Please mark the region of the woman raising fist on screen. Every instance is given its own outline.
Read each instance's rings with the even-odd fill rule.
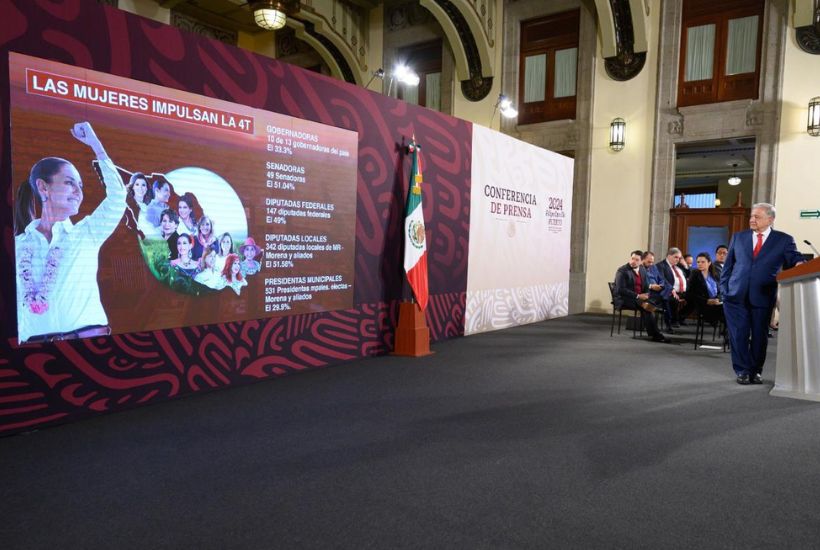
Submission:
[[[73,224],[71,217],[77,215],[84,198],[82,178],[72,162],[56,157],[45,157],[33,165],[28,180],[21,185],[16,196],[15,236],[18,318],[18,341],[23,342],[41,342],[109,334],[108,320],[101,301],[97,280],[99,249],[117,227],[126,209],[126,189],[116,169],[88,121],[73,125],[71,135],[91,149],[98,160],[106,196],[92,213]]]

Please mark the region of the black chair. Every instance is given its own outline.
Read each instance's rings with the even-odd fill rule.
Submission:
[[[615,284],[614,282],[608,282],[608,284],[611,296],[611,303],[613,307],[612,315],[611,332],[610,336],[614,336],[616,315],[617,313],[618,325],[618,334],[621,333],[622,314],[624,310],[633,312],[633,338],[637,338],[638,330],[639,328],[641,335],[643,332],[643,326],[641,318],[639,314],[640,313],[638,308],[632,308],[619,303],[616,299]]]
[[[727,351],[728,341],[725,319],[721,308],[720,313],[717,319],[709,319],[713,329],[712,338],[713,343],[719,333],[722,337],[722,349],[724,353]],[[700,345],[703,345],[707,321],[703,309],[698,308],[697,313],[697,320],[694,346],[696,351]]]

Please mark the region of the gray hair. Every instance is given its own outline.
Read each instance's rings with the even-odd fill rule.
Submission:
[[[679,248],[675,247],[670,247],[667,252],[667,256],[670,256],[676,254],[682,254],[681,250]]]
[[[773,219],[776,217],[776,210],[773,204],[767,203],[757,203],[752,205],[752,209],[758,208],[764,210],[765,214]]]

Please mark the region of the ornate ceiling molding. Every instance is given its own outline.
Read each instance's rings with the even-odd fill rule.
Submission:
[[[495,2],[491,0],[420,0],[420,4],[432,13],[443,30],[455,58],[456,76],[461,82],[461,90],[465,97],[471,101],[480,101],[489,95],[493,85],[493,50],[495,46],[494,34],[496,21]]]
[[[300,21],[293,17],[288,17],[287,26],[293,29],[297,38],[310,45],[320,56],[327,65],[333,77],[351,83],[361,85],[356,76],[357,71],[353,70],[344,54],[336,47],[335,43],[325,36],[317,32],[315,25],[308,21]]]
[[[639,74],[645,64],[647,47],[646,22],[644,14],[645,5],[639,0],[595,0],[596,7],[599,15],[599,22],[602,40],[602,47],[606,70],[608,75],[615,80],[622,81],[630,80]]]
[[[366,60],[368,21],[365,11],[339,0],[302,0],[301,9],[298,15],[288,18],[288,25],[296,31],[297,37],[314,47],[331,69],[332,76],[362,86],[369,77]]]
[[[171,13],[171,25],[186,31],[218,40],[225,43],[233,45],[237,45],[238,39],[238,32],[235,30],[210,25],[186,14],[173,11]]]

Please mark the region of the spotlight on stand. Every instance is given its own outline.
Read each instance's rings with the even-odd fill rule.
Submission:
[[[395,80],[404,85],[414,87],[419,85],[420,81],[419,75],[403,64],[397,64],[394,68],[390,78],[387,95],[390,96],[392,92],[393,81]]]
[[[373,72],[371,77],[364,88],[368,88],[375,78],[382,79],[389,77],[388,89],[386,95],[391,95],[394,80],[399,82],[408,86],[418,86],[420,82],[420,77],[405,65],[401,64],[395,66],[391,73],[387,73],[382,67]]]
[[[518,116],[518,111],[514,107],[511,100],[505,94],[499,94],[496,104],[494,106],[493,113],[491,117],[490,125],[492,125],[496,111],[498,111],[506,118],[514,118]]]
[[[420,77],[405,65],[401,64],[394,67],[393,74],[394,78],[399,82],[411,86],[418,86],[420,82]]]
[[[377,78],[383,80],[385,76],[385,72],[383,68],[378,69],[372,73],[372,75],[370,79],[365,86],[365,88],[369,88],[370,84]]]
[[[498,99],[498,108],[502,115],[506,118],[514,118],[518,116],[518,111],[514,108],[510,99],[505,96],[506,95],[501,94]]]

